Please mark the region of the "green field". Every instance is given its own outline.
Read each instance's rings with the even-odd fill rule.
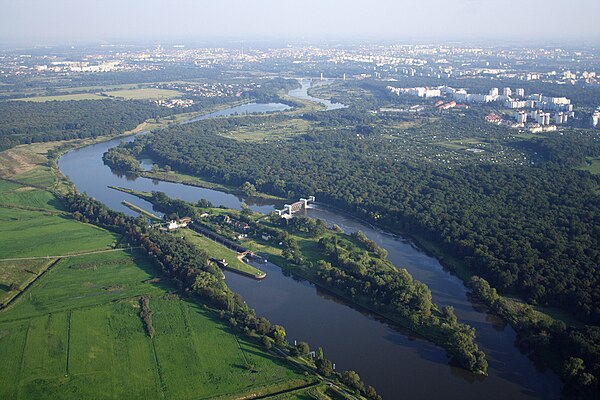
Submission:
[[[24,146],[0,153],[0,175],[13,181],[0,178],[0,259],[13,258],[57,256],[69,254],[109,249],[119,239],[118,235],[88,224],[80,223],[64,212],[60,203],[52,193],[44,189],[54,187],[56,178],[50,168],[45,165],[45,157],[34,151],[26,152]],[[38,151],[45,153],[48,146],[39,146]]]
[[[485,143],[478,139],[472,138],[466,138],[464,139],[452,140],[436,143],[447,148],[452,149],[461,150],[465,150],[469,148],[478,147],[481,145],[485,145]]]
[[[71,93],[17,98],[11,101],[25,101],[38,102],[59,101],[82,100],[105,100],[108,98],[115,98],[131,100],[169,99],[182,96],[181,92],[175,90],[151,88],[136,88],[137,85],[116,85],[111,87],[92,87],[101,90],[105,89],[118,88],[121,90],[114,90],[100,91],[96,93]],[[75,88],[70,90],[81,90],[90,88]],[[63,90],[64,93],[69,90]]]
[[[238,259],[238,253],[223,246],[189,229],[181,229],[176,232],[177,236],[180,234],[196,246],[206,251],[209,256],[219,259],[224,259],[228,262],[228,267],[242,273],[255,277],[260,277],[264,275],[264,273],[258,269]]]
[[[119,299],[148,294],[162,293],[161,287],[144,283],[149,279],[155,278],[153,268],[147,263],[140,259],[133,259],[125,250],[109,253],[95,254],[63,259],[53,268],[36,281],[28,290],[25,295],[16,302],[5,312],[0,313],[0,322],[16,318],[32,317],[41,314],[51,313],[109,302]],[[141,254],[135,254],[139,258]]]
[[[4,207],[0,207],[0,259],[11,258],[57,256],[76,253],[107,249],[120,238],[117,235],[91,225],[80,223],[67,216]]]
[[[14,101],[22,101],[39,102],[58,101],[81,100],[102,100],[107,98],[98,94],[90,93],[79,93],[77,94],[69,94],[59,95],[43,96],[29,97],[14,99]]]
[[[48,260],[44,259],[39,260],[24,260],[0,261],[0,303],[5,303],[39,275],[43,271],[51,264],[55,261],[52,259]]]
[[[290,368],[286,362],[265,351],[255,343],[235,334],[209,310],[169,294],[170,287],[156,282],[152,267],[140,258],[134,258],[124,251],[65,259],[41,278],[12,306],[0,313],[0,356],[3,361],[0,371],[0,398],[107,398],[192,399],[244,393],[274,392],[304,385],[308,380],[300,373]],[[139,314],[139,299],[141,295],[149,296],[156,335],[151,339],[146,333]]]
[[[174,90],[151,88],[144,88],[140,89],[120,90],[105,92],[103,94],[110,97],[137,100],[163,99],[167,99],[179,97],[183,94],[181,92]]]
[[[591,173],[596,175],[600,174],[600,158],[594,158],[588,157],[585,162],[579,169],[590,172]]]
[[[0,179],[0,205],[5,206],[26,207],[38,209],[56,210],[60,209],[61,205],[57,201],[55,197],[50,192],[32,187],[19,185]]]
[[[221,135],[225,137],[247,142],[281,141],[286,141],[298,135],[305,134],[308,130],[310,126],[310,122],[300,119],[291,119],[275,124],[254,125],[238,127],[239,128],[222,133]]]

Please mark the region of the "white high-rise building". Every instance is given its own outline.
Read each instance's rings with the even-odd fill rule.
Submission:
[[[517,123],[524,124],[526,124],[527,120],[527,114],[525,111],[521,111],[516,114],[516,119]]]
[[[489,95],[492,96],[497,96],[499,93],[499,89],[497,88],[492,88],[491,90],[490,88]]]
[[[595,111],[592,116],[592,125],[593,127],[597,127],[599,125],[600,121],[600,111]]]
[[[549,125],[550,123],[550,117],[551,117],[550,113],[546,113],[542,112],[540,113],[538,113],[537,122],[538,124],[543,125]]]
[[[525,90],[522,88],[517,88],[516,91],[516,96],[519,97],[523,98],[525,95]]]
[[[503,89],[503,95],[508,97],[512,96],[512,90],[508,87],[507,87]]]

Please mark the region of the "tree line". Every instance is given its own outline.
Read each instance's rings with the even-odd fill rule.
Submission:
[[[268,350],[274,343],[291,355],[306,354],[308,346],[305,342],[293,347],[286,340],[286,333],[284,327],[271,324],[266,318],[257,316],[255,311],[247,305],[239,294],[233,292],[226,286],[220,270],[210,259],[207,253],[179,237],[163,233],[151,227],[143,217],[135,218],[113,211],[98,201],[84,194],[68,193],[60,196],[63,202],[76,219],[103,227],[124,234],[130,242],[140,245],[147,256],[176,286],[180,291],[190,297],[199,299],[213,306],[220,313],[220,317],[228,322],[231,328],[251,338],[258,339]],[[326,376],[330,376],[348,383],[349,387],[363,394],[370,400],[382,399],[371,386],[366,386],[353,370],[341,374],[325,367],[332,362],[323,357],[320,349],[321,358],[316,360],[317,371]],[[144,322],[149,335],[154,335],[148,299],[140,298],[141,308],[140,315]]]
[[[563,322],[557,321],[550,322],[546,319],[537,317],[533,307],[526,305],[515,311],[515,307],[510,305],[507,300],[498,295],[497,291],[484,279],[475,275],[468,284],[474,295],[485,302],[494,312],[511,322],[518,332],[517,342],[519,346],[529,352],[539,356],[549,353],[557,355],[554,368],[560,375],[570,388],[580,396],[587,398],[596,398],[600,395],[599,391],[600,367],[600,328],[596,326],[587,326],[581,329],[566,326]]]
[[[168,109],[159,107],[149,102],[112,100],[81,100],[79,101],[58,101],[40,102],[6,101],[0,102],[0,150],[6,149],[19,144],[60,140],[79,139],[119,133],[132,129],[145,120],[168,115],[172,112]]]

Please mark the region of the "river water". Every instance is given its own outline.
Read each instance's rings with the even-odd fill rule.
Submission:
[[[267,278],[260,282],[225,271],[227,282],[231,289],[241,294],[250,306],[273,323],[285,326],[290,341],[306,341],[314,348],[321,345],[339,370],[354,369],[369,384],[374,385],[384,399],[557,399],[560,395],[561,382],[554,373],[540,369],[514,346],[515,331],[468,299],[467,290],[459,279],[447,272],[437,260],[424,253],[407,240],[375,229],[353,218],[320,206],[307,210],[308,215],[342,227],[347,232],[361,230],[389,252],[389,258],[398,268],[405,268],[417,279],[429,285],[437,305],[453,305],[458,319],[476,328],[478,345],[486,354],[489,364],[489,377],[476,376],[462,369],[450,366],[444,350],[424,340],[415,337],[406,331],[323,291],[308,282],[286,276],[279,267],[269,263],[256,265],[267,273]],[[147,209],[153,208],[150,204],[136,197],[110,189],[108,185],[125,187],[140,191],[162,191],[172,197],[193,201],[204,198],[215,204],[239,209],[244,200],[255,211],[268,212],[282,204],[257,204],[240,197],[213,190],[116,174],[103,164],[102,155],[109,148],[118,145],[121,138],[71,151],[60,158],[58,167],[79,189],[115,210],[131,215],[136,214],[120,203],[125,200]],[[245,113],[279,111],[287,106],[277,103],[268,105],[251,103],[199,117],[203,119]],[[302,88],[289,93],[302,98],[310,97],[306,92],[311,83],[302,82]],[[341,108],[335,103],[324,103],[328,109]]]

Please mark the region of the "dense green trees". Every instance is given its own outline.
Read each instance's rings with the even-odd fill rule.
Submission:
[[[485,279],[474,276],[469,283],[474,295],[485,302],[493,311],[507,320],[515,327],[518,333],[518,343],[524,350],[542,356],[553,355],[551,359],[555,368],[569,386],[574,388],[582,395],[592,398],[599,396],[598,379],[600,375],[600,328],[595,326],[589,326],[582,328],[567,327],[564,323],[541,318],[536,315],[532,307],[527,305],[517,308],[507,300],[498,295],[496,291]]]
[[[340,239],[337,235],[327,238],[322,238],[319,242],[328,260],[319,262],[316,267],[318,277],[325,285],[336,289],[378,311],[391,315],[401,316],[410,326],[428,337],[438,336],[442,338],[441,342],[457,364],[475,372],[486,372],[488,366],[485,356],[475,343],[475,330],[469,326],[458,322],[451,307],[446,307],[440,313],[432,301],[431,292],[427,286],[413,279],[406,269],[398,270],[385,258],[385,251],[370,241],[366,242],[367,249],[361,249],[346,239]],[[361,232],[352,236],[368,240]]]
[[[147,119],[171,114],[172,110],[159,107],[149,102],[110,100],[83,100],[79,101],[56,101],[33,103],[35,102],[8,101],[0,102],[0,151],[18,144],[93,137],[110,134],[120,133],[134,128],[139,124]]]
[[[108,149],[108,151],[103,155],[103,162],[107,165],[112,169],[120,171],[126,171],[136,173],[141,171],[140,161],[138,160],[127,151],[119,147]]]

